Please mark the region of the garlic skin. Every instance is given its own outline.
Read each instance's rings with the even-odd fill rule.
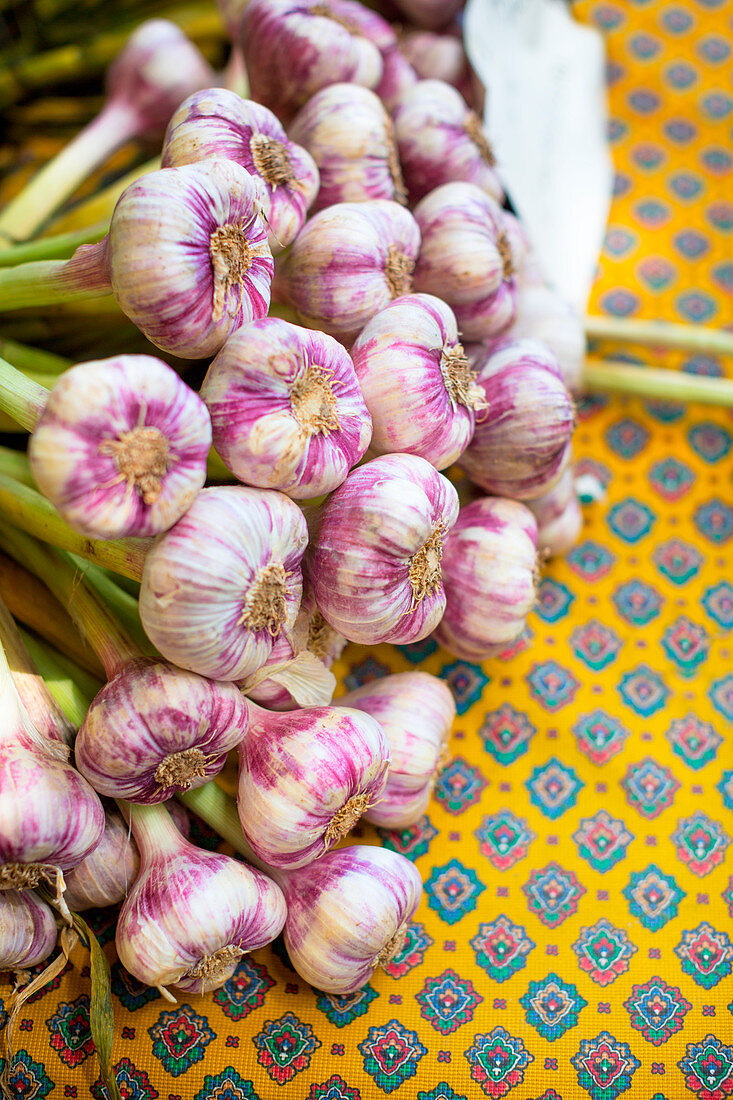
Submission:
[[[516,314],[516,290],[513,259],[510,242],[506,232],[503,212],[496,202],[475,184],[456,182],[439,186],[418,203],[414,211],[421,235],[422,242],[414,276],[414,288],[419,291],[436,294],[449,304],[455,313],[463,340],[480,340],[501,335],[513,322]]]
[[[297,500],[326,494],[342,483],[350,469],[362,458],[370,442],[372,426],[352,362],[344,348],[329,335],[297,326],[277,318],[264,318],[246,325],[231,337],[210,366],[200,392],[211,413],[215,448],[227,466],[241,481],[254,486],[278,490]]]
[[[280,631],[291,629],[297,615],[302,593],[301,560],[309,538],[303,512],[288,497],[272,491],[228,486],[203,489],[185,516],[157,539],[145,558],[140,595],[140,617],[147,635],[162,655],[180,667],[217,680],[242,680],[263,666]]]
[[[535,603],[538,578],[537,559],[537,523],[529,509],[517,501],[498,498],[484,498],[462,508],[458,520],[446,541],[443,561],[446,595],[446,611],[435,632],[435,639],[457,658],[474,663],[482,661],[500,652],[519,636]]]
[[[267,314],[274,266],[265,227],[260,215],[268,200],[262,183],[232,161],[214,157],[206,162],[152,172],[129,185],[117,201],[104,247],[113,292],[121,309],[155,346],[183,358],[199,358],[215,354],[230,335],[244,323]]]
[[[56,945],[57,929],[52,909],[31,890],[0,889],[0,971],[25,970],[45,960],[51,953]]]
[[[548,492],[528,503],[537,521],[538,527],[538,544],[541,554],[546,557],[563,556],[578,542],[583,523],[582,512],[575,487],[573,464],[568,464],[560,478]]]
[[[401,829],[415,824],[426,810],[436,778],[446,758],[448,741],[456,710],[452,693],[443,681],[427,673],[409,671],[383,677],[359,687],[338,699],[338,706],[354,707],[371,715],[379,722],[389,743],[391,758],[385,790],[380,800],[365,812],[365,819],[376,825],[392,829]]]
[[[287,902],[287,917],[284,930],[285,945],[292,963],[299,975],[317,989],[338,994],[355,992],[365,985],[379,965],[385,966],[399,951],[404,941],[406,926],[416,911],[421,898],[422,884],[419,872],[413,863],[397,853],[378,847],[357,845],[328,852],[318,861],[298,870],[277,874]]]
[[[583,366],[587,351],[587,343],[582,319],[572,305],[549,287],[529,284],[519,286],[517,301],[517,315],[514,323],[506,335],[507,339],[533,339],[547,345],[558,361],[566,387],[572,392],[578,392],[581,388]]]
[[[242,48],[249,78],[252,98],[265,105],[285,121],[319,89],[333,83],[348,82],[374,88],[382,76],[382,60],[379,47],[375,40],[384,37],[384,27],[390,28],[377,14],[350,0],[249,0],[241,16],[237,39]]]
[[[469,109],[461,93],[451,85],[440,79],[421,80],[405,91],[394,104],[392,112],[400,160],[411,204],[415,204],[439,186],[456,181],[463,181],[477,186],[501,205],[505,193],[495,169],[495,158],[481,120],[477,114]]]
[[[315,707],[273,715],[253,705],[249,730],[239,747],[238,812],[245,838],[257,857],[273,868],[298,868],[317,859],[349,832],[361,815],[382,796],[390,760],[389,745],[379,723],[367,713],[343,707]]]
[[[327,706],[331,703],[337,682],[330,668],[346,644],[346,639],[331,628],[323,618],[307,585],[305,585],[300,609],[292,630],[282,632],[275,642],[268,660],[255,675],[240,683],[243,693],[260,705],[272,711],[285,711],[308,706]]]
[[[441,557],[443,540],[458,516],[458,497],[453,485],[421,457],[393,453],[372,460],[353,471],[328,500],[318,518],[307,561],[307,569],[316,602],[328,624],[351,641],[372,645],[387,641],[399,644],[420,640],[433,629],[443,614],[445,598],[441,581]]]
[[[212,84],[216,75],[199,50],[174,23],[163,19],[150,19],[141,24],[130,36],[124,47],[110,65],[106,76],[106,92],[109,100],[115,100],[137,115],[141,129],[140,136],[145,140],[159,141],[171,116],[183,99],[194,91]]]
[[[198,849],[182,837],[163,806],[129,806],[132,827],[141,858],[140,872],[122,907],[117,924],[116,947],[121,964],[137,979],[156,988],[172,1001],[166,986],[201,995],[224,984],[235,970],[241,956],[272,941],[282,929],[285,918],[285,903],[279,887],[261,872],[227,856]]]
[[[76,738],[75,753],[78,768],[100,794],[144,804],[157,803],[171,798],[177,791],[201,786],[223,769],[228,752],[235,748],[246,734],[249,720],[247,705],[234,683],[212,681],[164,662],[144,658],[126,664],[94,697]]]
[[[105,806],[105,824],[103,833],[95,850],[79,864],[65,875],[66,890],[63,897],[72,912],[81,912],[91,908],[104,907],[117,904],[124,899],[138,874],[140,863],[138,851],[127,824],[118,810]]]
[[[397,299],[369,321],[353,345],[351,353],[359,383],[373,422],[371,451],[376,454],[400,452],[418,455],[440,470],[458,460],[473,436],[477,412],[486,408],[484,393],[459,341],[455,315],[443,301],[429,294],[412,294]]]
[[[308,221],[291,247],[278,272],[278,285],[304,325],[322,330],[346,343],[351,342],[371,318],[395,298],[410,292],[413,272],[420,247],[420,232],[414,217],[399,204],[384,199],[358,203],[340,203],[319,212]]]
[[[318,91],[298,113],[289,128],[291,138],[306,148],[315,160],[320,174],[320,189],[313,207],[314,212],[341,202],[358,202],[383,199],[406,204],[406,196],[391,120],[378,96],[372,91],[354,84],[337,83]]]
[[[165,363],[148,355],[124,355],[77,365],[61,375],[51,391],[28,448],[33,475],[39,487],[69,524],[86,536],[97,538],[156,535],[170,527],[186,511],[205,482],[207,457],[211,446],[211,425],[208,410],[198,395]]]
[[[473,439],[459,462],[472,481],[491,494],[521,500],[535,499],[551,489],[569,461],[572,435],[575,425],[575,412],[572,399],[563,382],[559,364],[548,348],[535,340],[503,341],[482,353],[476,363],[479,384],[484,390],[489,407],[476,426]]]
[[[294,140],[290,140],[276,116],[265,107],[223,88],[209,88],[191,95],[183,102],[170,120],[163,143],[162,164],[164,168],[200,162],[212,157],[223,157],[239,164],[251,175],[256,175],[263,181],[268,199],[266,211],[269,245],[273,255],[292,242],[302,227],[319,188],[319,173],[312,156]]]

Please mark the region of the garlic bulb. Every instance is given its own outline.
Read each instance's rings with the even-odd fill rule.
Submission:
[[[407,925],[420,903],[422,887],[420,875],[414,864],[400,854],[378,847],[358,845],[327,852],[320,860],[298,870],[276,873],[287,902],[287,917],[284,930],[285,944],[292,963],[299,975],[317,989],[339,994],[354,992],[364,986],[378,966],[386,966],[403,946]]]
[[[100,794],[145,804],[161,802],[172,797],[177,791],[203,785],[223,768],[228,752],[236,747],[248,731],[248,707],[234,683],[212,681],[159,660],[142,659],[125,664],[96,695],[78,732],[74,751],[78,768]]]
[[[503,341],[485,352],[476,364],[479,384],[483,387],[489,407],[476,427],[473,439],[459,462],[471,479],[488,493],[520,500],[533,499],[548,491],[559,478],[569,459],[575,419],[573,402],[563,382],[559,365],[548,348],[535,340]]]
[[[158,537],[145,559],[140,596],[140,616],[147,635],[162,655],[181,667],[217,679],[243,679],[263,666],[280,631],[290,629],[297,615],[302,591],[300,562],[309,539],[303,513],[290,499],[279,493],[237,486],[202,489],[189,511],[169,531]]]
[[[421,234],[422,242],[414,276],[414,289],[438,295],[453,308],[464,340],[479,340],[500,335],[512,324],[516,311],[516,291],[512,251],[505,227],[503,211],[491,197],[473,183],[456,182],[443,184],[420,201],[414,212]]]
[[[260,872],[225,855],[203,851],[181,837],[164,806],[128,806],[133,834],[140,852],[141,870],[121,909],[116,932],[116,949],[123,966],[138,980],[158,988],[162,995],[173,1000],[166,987],[170,985],[190,993],[202,994],[223,985],[233,973],[242,955],[272,941],[281,931],[286,916],[283,896],[277,885]]]
[[[186,511],[205,482],[207,457],[211,446],[211,425],[208,411],[198,395],[166,364],[148,355],[122,355],[109,359],[80,364],[63,373],[55,383],[30,441],[29,454],[33,474],[38,486],[72,527],[89,537],[110,538],[130,535],[149,536],[167,529]]]
[[[548,346],[560,365],[564,383],[571,392],[576,392],[581,388],[582,374],[587,348],[587,343],[582,320],[575,308],[549,287],[530,284],[519,285],[517,299],[517,316],[506,337],[513,340],[527,338],[537,340]]]
[[[271,711],[291,710],[297,707],[314,706],[326,706],[331,703],[336,686],[336,680],[330,668],[346,644],[346,639],[331,628],[318,609],[309,589],[305,585],[299,613],[291,630],[282,632],[275,642],[269,658],[259,671],[239,685],[249,698]]]
[[[384,199],[359,203],[340,203],[321,211],[308,221],[289,251],[278,273],[279,284],[303,324],[313,328],[319,328],[345,342],[352,341],[370,319],[394,299],[410,291],[413,271],[420,246],[420,234],[415,218],[399,204]]]
[[[545,286],[545,277],[540,265],[537,255],[523,223],[509,211],[504,211],[504,227],[510,247],[514,263],[516,283],[518,288]]]
[[[387,676],[361,686],[338,699],[338,706],[354,707],[371,715],[379,722],[388,740],[391,757],[385,790],[380,800],[366,811],[365,819],[379,826],[392,829],[401,829],[415,824],[426,810],[435,780],[445,761],[450,730],[457,713],[452,693],[443,681],[425,672],[410,671]]]
[[[45,960],[51,953],[56,945],[57,929],[52,909],[31,890],[0,889],[0,971],[26,970]]]
[[[345,836],[368,807],[378,801],[384,789],[390,759],[388,743],[378,722],[368,714],[342,707],[316,707],[273,715],[252,704],[250,727],[239,747],[238,811],[245,838],[258,858],[274,868],[296,868],[312,862]]]
[[[469,105],[472,101],[472,91],[470,70],[460,37],[450,34],[440,34],[423,30],[410,30],[399,37],[399,48],[414,70],[418,79],[435,79],[443,81],[457,88]]]
[[[443,562],[446,594],[446,611],[435,632],[436,640],[462,661],[479,662],[500,652],[518,637],[535,602],[538,578],[537,561],[537,524],[530,510],[518,501],[495,498],[485,498],[462,508],[455,526],[446,540]]]
[[[312,156],[294,140],[290,140],[275,115],[265,107],[226,89],[209,88],[192,95],[182,102],[169,123],[162,150],[162,167],[172,167],[199,162],[211,157],[223,157],[233,161],[263,181],[268,199],[265,211],[268,227],[268,242],[273,254],[290,244],[304,224],[307,212],[318,192],[319,173]]]
[[[355,84],[337,83],[322,89],[313,96],[299,112],[288,129],[292,139],[306,148],[315,160],[320,174],[320,188],[313,209],[320,210],[337,203],[384,199],[406,204],[406,195],[391,120],[378,96],[374,92]]]
[[[455,316],[449,306],[430,294],[412,294],[397,299],[370,320],[355,341],[351,353],[361,389],[373,422],[371,449],[376,454],[402,452],[421,456],[438,469],[443,469],[457,460],[473,436],[476,413],[486,407],[483,390],[476,383],[476,376],[459,341]]]
[[[66,903],[73,912],[80,912],[89,908],[104,907],[117,904],[124,899],[138,874],[140,862],[138,851],[127,824],[118,810],[106,806],[104,831],[95,850],[65,876],[66,889],[64,896]]]
[[[476,185],[500,204],[505,193],[495,169],[495,158],[481,120],[477,114],[469,109],[461,93],[443,80],[422,80],[405,90],[393,106],[392,115],[402,169],[411,204],[416,203],[442,184],[461,181]]]
[[[119,306],[153,344],[183,358],[198,358],[215,354],[230,334],[243,324],[268,313],[273,262],[260,212],[267,206],[264,185],[232,161],[214,157],[204,163],[160,170],[138,179],[128,186],[116,204],[105,246],[112,287]]]
[[[383,69],[381,78],[374,90],[389,112],[405,90],[417,82],[418,76],[414,69],[401,50],[399,45],[396,41],[394,44],[381,49]]]
[[[237,40],[242,47],[250,84],[252,97],[286,120],[319,89],[333,83],[348,82],[374,88],[382,76],[382,59],[377,41],[384,37],[386,24],[378,15],[352,0],[249,0],[241,15]]]
[[[546,556],[563,556],[577,543],[583,524],[583,517],[575,487],[573,466],[568,464],[560,478],[548,492],[528,503],[538,523],[538,545],[541,553]]]
[[[308,556],[308,572],[317,604],[328,623],[351,641],[369,644],[382,642],[407,643],[423,639],[440,621],[444,607],[441,567],[442,543],[458,515],[458,500],[455,488],[426,461],[413,455],[393,454],[376,458],[353,471],[323,506]]]
[[[276,318],[264,318],[246,325],[231,337],[210,366],[200,392],[211,413],[215,448],[229,469],[244,483],[277,490],[297,499],[320,496],[336,488],[366,452],[371,436],[371,421],[349,355],[336,340],[322,332],[305,329]]]

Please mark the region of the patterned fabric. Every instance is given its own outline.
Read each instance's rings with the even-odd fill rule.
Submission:
[[[275,1095],[310,1100],[367,1100],[394,1093],[413,1100],[447,1100],[514,1095],[519,1100],[613,1100],[624,1093],[647,1100],[723,1100],[733,1094],[733,817],[733,763],[728,742],[733,715],[731,418],[717,409],[595,398],[580,403],[576,448],[580,468],[605,486],[605,499],[587,505],[581,541],[566,560],[549,564],[526,636],[510,653],[480,668],[457,661],[427,641],[409,648],[349,649],[338,670],[346,690],[387,672],[420,667],[444,677],[455,694],[459,714],[452,740],[453,759],[438,782],[428,813],[415,828],[396,833],[361,829],[361,839],[387,844],[415,861],[425,880],[425,897],[400,954],[359,993],[343,997],[313,992],[292,972],[280,945],[245,958],[221,991],[168,1004],[113,965],[116,1035],[113,1059],[126,1100],[267,1100]],[[733,4],[730,0],[622,0],[577,5],[578,13],[607,32],[616,193],[592,310],[732,325],[730,238]],[[11,1086],[18,1097],[103,1097],[88,1029],[88,960],[78,951],[71,966],[21,1012]],[[658,359],[694,372],[722,373],[723,363],[705,354]],[[103,941],[113,939],[114,913],[93,917]],[[658,358],[638,350],[640,362]]]

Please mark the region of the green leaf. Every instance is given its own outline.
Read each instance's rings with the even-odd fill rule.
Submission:
[[[90,952],[91,973],[90,1024],[92,1038],[95,1045],[100,1066],[102,1078],[111,1100],[122,1100],[111,1063],[114,1031],[114,1023],[111,996],[110,968],[106,957],[95,935],[83,919],[77,914],[72,914],[73,925],[80,938]]]

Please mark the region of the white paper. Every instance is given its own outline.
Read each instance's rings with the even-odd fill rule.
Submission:
[[[606,229],[613,184],[613,169],[606,138],[607,120],[604,43],[598,31],[575,22],[565,0],[468,0],[464,18],[464,39],[467,55],[487,90],[484,122],[497,159],[497,166],[509,196],[530,237],[548,282],[584,314]]]

